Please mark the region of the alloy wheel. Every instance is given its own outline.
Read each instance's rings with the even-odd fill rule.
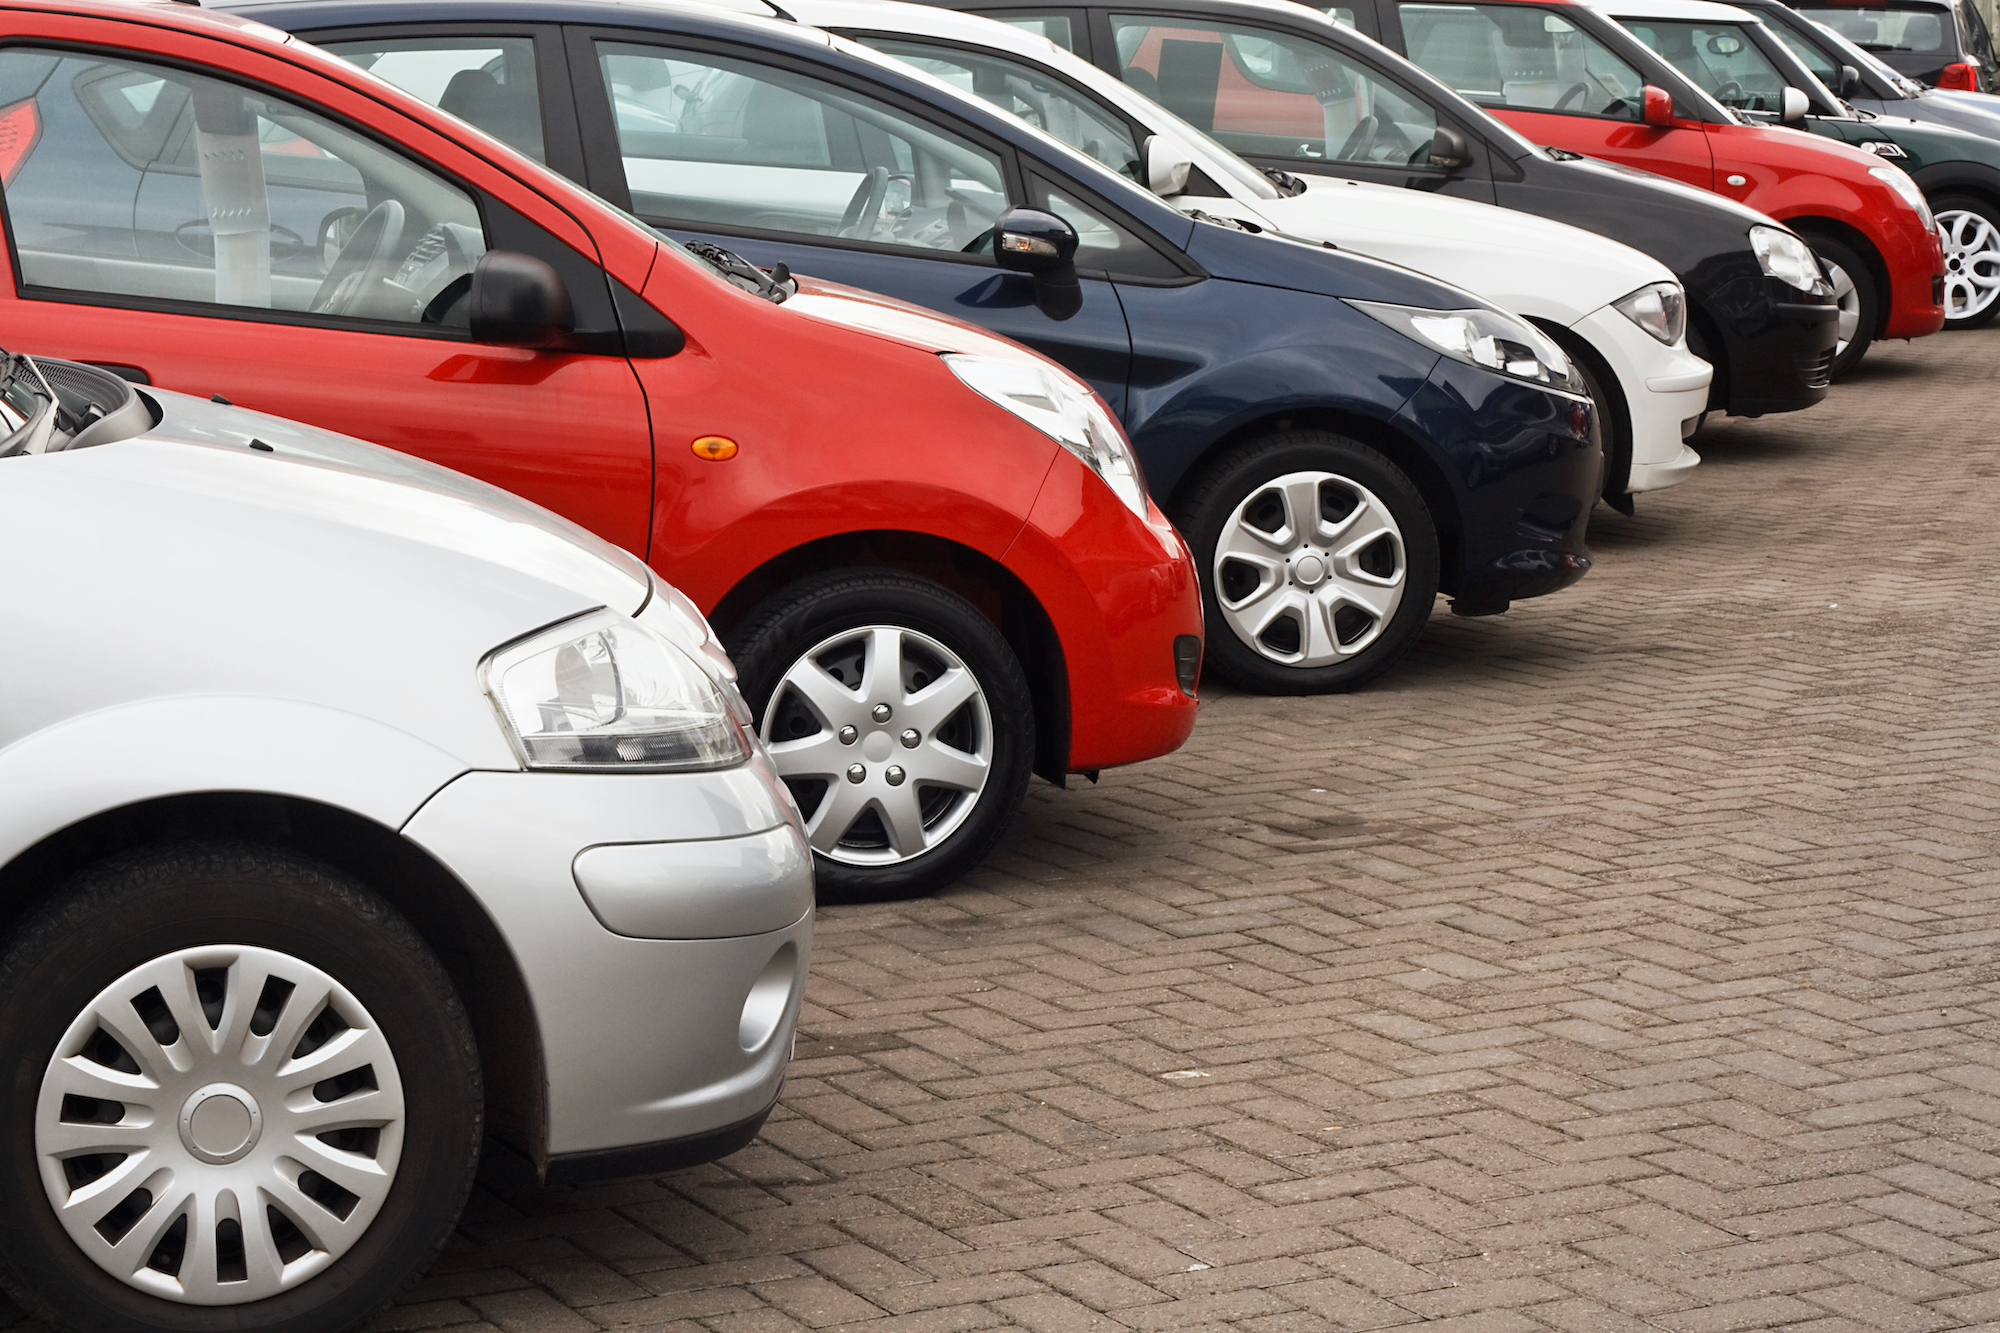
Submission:
[[[294,957],[261,947],[215,946],[180,950],[141,965],[101,991],[69,1024],[43,1074],[35,1116],[35,1152],[49,1203],[72,1242],[111,1277],[149,1294],[190,1305],[229,1306],[268,1298],[318,1275],[351,1249],[376,1219],[395,1179],[405,1128],[405,1106],[396,1061],[382,1030],[356,998],[327,973]]]
[[[1945,255],[1945,304],[1947,320],[1964,320],[1983,314],[2000,296],[2000,229],[1978,213],[1962,210],[1948,210],[1936,214]]]
[[[1834,293],[1838,307],[1836,357],[1846,350],[1859,328],[1861,316],[1861,297],[1854,280],[1842,266],[1821,258],[1821,265]]]
[[[877,866],[904,862],[944,843],[973,812],[992,772],[995,739],[990,710],[978,679],[959,656],[938,640],[907,627],[875,624],[846,630],[820,642],[785,671],[765,713],[762,733],[778,771],[798,799],[814,850],[835,861],[858,866]]]
[[[1259,486],[1232,511],[1215,546],[1213,572],[1218,607],[1238,638],[1269,661],[1290,667],[1320,667],[1356,656],[1378,640],[1401,604],[1408,575],[1402,533],[1388,507],[1371,491],[1348,478],[1319,470],[1277,476]]]

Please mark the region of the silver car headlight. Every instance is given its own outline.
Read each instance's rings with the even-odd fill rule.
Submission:
[[[1870,168],[1869,174],[1882,181],[1896,191],[1917,213],[1926,229],[1935,229],[1935,221],[1927,201],[1921,189],[1909,174],[1899,167],[1885,165]]]
[[[1347,303],[1386,325],[1464,363],[1582,396],[1588,396],[1581,378],[1562,351],[1547,336],[1524,321],[1496,309],[1441,310],[1356,300]]]
[[[949,353],[941,358],[967,386],[1055,440],[1089,467],[1134,513],[1144,518],[1147,512],[1147,491],[1137,462],[1123,431],[1096,397],[1054,369],[1032,360]]]
[[[1749,241],[1763,273],[1808,293],[1816,290],[1820,279],[1820,271],[1810,249],[1802,239],[1788,230],[1766,225],[1754,225],[1749,230]]]
[[[629,617],[601,610],[493,652],[481,666],[482,682],[525,765],[532,769],[600,771],[700,771],[733,767],[750,757],[750,744],[733,710],[711,676],[666,638]]]
[[[1612,307],[1658,341],[1669,347],[1676,345],[1684,337],[1686,326],[1686,306],[1683,289],[1675,282],[1659,282],[1644,287],[1612,303]]]

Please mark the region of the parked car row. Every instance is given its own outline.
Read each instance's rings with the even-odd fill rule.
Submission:
[[[0,181],[9,263],[0,274],[0,510],[18,566],[0,761],[20,798],[0,821],[0,1052],[15,1071],[0,1196],[0,1281],[38,1316],[72,1329],[348,1329],[388,1299],[444,1243],[488,1133],[561,1182],[709,1161],[750,1140],[777,1099],[806,973],[814,897],[923,893],[971,870],[1003,834],[1033,773],[1056,783],[1171,752],[1191,733],[1202,671],[1273,694],[1353,689],[1394,668],[1436,607],[1492,615],[1584,576],[1590,513],[1688,478],[1704,418],[1812,409],[1873,342],[1981,322],[2000,288],[1999,163],[1979,92],[1927,92],[1869,54],[1986,40],[1961,0],[1898,0],[1820,18],[1686,0],[1365,0],[1327,12],[1280,0],[966,1],[968,12],[882,0],[266,0],[224,12],[125,0],[56,0],[13,9],[0,48]],[[1867,84],[1888,105],[1938,103],[1921,123],[1843,100]]]

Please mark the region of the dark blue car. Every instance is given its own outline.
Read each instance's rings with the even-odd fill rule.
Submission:
[[[1145,189],[1148,149],[1107,133],[1086,157],[978,100],[817,30],[695,5],[624,5],[595,0],[307,0],[238,10],[327,46],[531,154],[678,239],[746,258],[901,298],[975,323],[1044,351],[1090,382],[1127,426],[1152,486],[1195,550],[1209,615],[1208,661],[1228,679],[1257,690],[1295,692],[1350,688],[1382,672],[1410,646],[1443,591],[1461,614],[1482,615],[1567,586],[1589,569],[1584,529],[1603,469],[1590,403],[1560,351],[1526,324],[1462,291],[1390,265],[1184,215]],[[788,284],[738,275],[783,300]]]

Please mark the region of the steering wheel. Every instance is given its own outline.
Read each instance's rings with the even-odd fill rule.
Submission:
[[[1566,90],[1553,105],[1551,109],[1558,111],[1565,109],[1577,98],[1590,92],[1590,84],[1583,82],[1578,82]]]
[[[837,235],[844,238],[860,237],[864,217],[870,219],[872,228],[872,218],[878,215],[886,198],[890,174],[887,168],[878,166],[870,170],[861,182],[842,215]]]
[[[1338,155],[1339,160],[1353,161],[1364,155],[1374,147],[1380,121],[1376,115],[1368,115],[1360,120],[1340,148]]]
[[[1717,100],[1723,101],[1726,105],[1732,105],[1730,99],[1735,98],[1739,103],[1743,98],[1743,90],[1739,81],[1731,80],[1726,82],[1716,89],[1714,94]]]
[[[326,275],[308,307],[309,313],[342,315],[354,313],[366,293],[392,274],[400,257],[392,249],[402,238],[406,217],[404,206],[395,199],[385,199],[366,214]]]

